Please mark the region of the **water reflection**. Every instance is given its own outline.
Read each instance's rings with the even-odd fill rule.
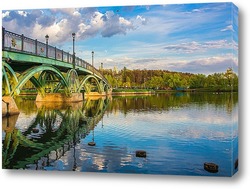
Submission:
[[[219,94],[207,93],[171,93],[167,94],[158,94],[150,96],[114,96],[109,99],[88,99],[82,103],[66,104],[40,104],[21,99],[17,100],[21,112],[16,123],[9,123],[8,120],[3,120],[4,139],[3,144],[3,168],[14,169],[59,170],[126,173],[171,174],[194,175],[208,175],[229,176],[235,171],[233,163],[237,160],[238,154],[238,93],[223,93]],[[208,173],[203,168],[204,162],[212,161],[219,165],[219,173]],[[138,158],[134,153],[138,150],[144,150],[148,153],[146,158]],[[96,143],[96,147],[87,144],[91,141]]]
[[[172,109],[181,108],[193,104],[197,105],[197,107],[201,108],[208,104],[210,104],[218,108],[225,107],[228,114],[231,114],[233,109],[238,102],[238,93],[218,93],[220,94],[214,93],[184,93],[178,92],[176,93],[158,94],[150,96],[134,96],[136,97],[117,96],[113,97],[112,102],[108,108],[108,112],[115,112],[120,111],[126,115],[129,112],[157,111],[160,113],[164,110],[166,111]]]
[[[3,124],[4,138],[3,145],[3,168],[12,169],[26,168],[27,165],[36,163],[37,168],[39,164],[48,166],[52,162],[63,156],[68,149],[75,146],[79,142],[80,138],[84,138],[95,126],[101,119],[108,104],[108,99],[103,99],[101,98],[97,100],[88,100],[83,103],[61,104],[55,104],[45,103],[47,104],[37,103],[37,114],[31,116],[35,118],[30,120],[30,123],[24,122],[22,124],[28,124],[19,129],[15,127],[17,117],[13,118],[3,118]],[[53,155],[54,151],[57,155]],[[24,112],[30,112],[24,110]]]

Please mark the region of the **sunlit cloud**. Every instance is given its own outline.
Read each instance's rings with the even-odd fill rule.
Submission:
[[[53,9],[41,11],[42,10],[24,11],[6,11],[2,13],[3,23],[6,28],[10,29],[15,32],[22,33],[30,33],[30,31],[34,31],[30,37],[36,38],[41,40],[43,37],[38,30],[45,32],[50,35],[50,42],[55,43],[61,43],[67,41],[71,38],[71,33],[76,32],[78,38],[84,40],[84,39],[94,37],[99,34],[103,37],[110,37],[121,34],[124,35],[130,30],[134,30],[141,24],[145,24],[146,21],[144,17],[138,16],[131,20],[131,21],[119,15],[112,11],[108,11],[104,13],[97,11],[97,9],[78,9],[70,8],[66,9]],[[20,29],[20,25],[23,26]]]
[[[234,28],[233,30],[233,25],[229,25],[224,28],[219,31],[225,32],[226,31],[230,31],[235,32]]]

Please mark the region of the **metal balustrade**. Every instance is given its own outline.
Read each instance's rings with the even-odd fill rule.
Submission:
[[[71,64],[73,64],[73,55],[62,50],[47,44],[30,38],[23,35],[20,35],[13,32],[7,30],[6,31],[4,27],[2,27],[2,50],[10,51],[15,52],[22,52],[22,53],[34,55],[48,58],[53,59]],[[97,69],[87,62],[79,57],[75,57],[75,65],[81,67],[90,71],[94,74],[98,76],[107,83],[108,83],[104,76]]]

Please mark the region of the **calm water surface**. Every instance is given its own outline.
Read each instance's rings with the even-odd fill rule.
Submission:
[[[90,99],[80,103],[66,104],[40,104],[24,98],[15,99],[21,112],[18,116],[3,119],[3,169],[24,169],[92,172],[127,173],[160,174],[191,175],[231,176],[236,171],[235,162],[238,158],[238,93],[231,94],[227,93],[220,94],[206,93],[174,93],[170,94],[158,94],[150,96],[115,96],[105,99]],[[204,170],[204,162],[212,162],[219,165],[219,170],[216,174]],[[136,157],[136,150],[145,150],[147,154],[146,158]],[[88,142],[95,142],[97,146],[89,146]]]

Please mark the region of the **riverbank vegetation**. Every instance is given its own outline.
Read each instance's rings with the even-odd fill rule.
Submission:
[[[238,76],[233,71],[230,67],[222,73],[215,73],[208,75],[177,72],[172,72],[165,70],[140,70],[138,69],[134,70],[130,70],[125,67],[119,71],[115,69],[103,69],[101,70],[103,74],[107,79],[112,86],[114,90],[123,91],[129,90],[147,89],[147,91],[151,90],[155,90],[159,92],[163,91],[178,90],[189,90],[193,91],[192,89],[203,91],[238,91]]]
[[[144,69],[142,70],[138,69],[132,70],[125,68],[119,71],[116,69],[100,69],[100,71],[105,77],[108,81],[112,87],[114,93],[149,93],[153,92],[162,93],[174,91],[187,91],[194,92],[192,91],[215,92],[221,92],[238,91],[238,77],[236,73],[230,68],[221,73],[214,73],[209,75],[201,74],[184,73],[180,72],[174,72],[166,70],[148,70]],[[33,85],[29,80],[21,90],[21,94],[33,94],[38,92]],[[95,86],[89,86],[89,88],[95,88]]]

